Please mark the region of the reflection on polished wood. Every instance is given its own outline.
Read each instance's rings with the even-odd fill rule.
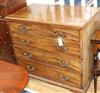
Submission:
[[[93,16],[97,11],[97,9],[96,8],[92,8],[88,7],[87,8],[83,7],[64,6],[54,5],[56,6],[52,5],[41,5],[33,4],[33,5],[26,7],[20,10],[15,13],[10,15],[8,18],[10,19],[10,18],[15,20],[20,19],[20,20],[29,21],[43,23],[49,24],[64,25],[71,26],[80,27],[84,27]]]
[[[22,68],[13,64],[8,63],[4,61],[0,61],[0,93],[19,93],[23,90],[26,85],[28,81],[28,75],[25,69]]]
[[[89,8],[79,7],[52,5],[38,5],[34,4],[32,5],[24,8],[6,17],[10,31],[13,43],[13,45],[17,61],[19,65],[27,69],[28,72],[34,77],[45,81],[54,84],[68,88],[76,92],[86,93],[86,91],[92,79],[92,69],[93,69],[91,48],[90,41],[92,35],[95,30],[94,18],[96,14],[96,8]],[[60,36],[62,42],[64,42],[63,46],[59,47],[58,40]]]

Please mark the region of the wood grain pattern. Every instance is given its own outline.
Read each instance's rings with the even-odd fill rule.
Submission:
[[[0,7],[8,7],[18,2],[16,1],[18,0],[0,0]],[[21,1],[22,1],[23,0],[21,0]]]
[[[9,62],[16,63],[15,58],[14,51],[13,51],[11,38],[9,33],[8,28],[6,21],[6,19],[4,17],[9,14],[14,12],[23,7],[26,6],[26,0],[0,0],[0,60],[5,60]]]
[[[69,49],[68,50],[66,53],[69,54],[80,56],[80,49],[79,51],[80,46],[79,35],[79,31],[75,30],[77,31],[70,29],[65,29],[58,27],[60,28],[56,28],[49,25],[50,26],[46,26],[46,24],[44,27],[37,24],[33,25],[29,25],[27,28],[26,24],[24,27],[28,30],[25,33],[20,31],[19,29],[20,25],[18,24],[12,25],[15,23],[9,23],[9,26],[12,28],[10,28],[15,39],[14,38],[14,42],[17,42],[15,41],[17,38],[18,42],[22,43],[20,42],[23,40],[27,42],[30,42],[30,44],[26,44],[26,46],[30,46],[37,47],[39,49],[43,49],[45,46],[45,50],[48,51],[54,51],[58,49],[56,49],[57,47],[56,41],[57,39],[57,32],[61,32],[63,36],[64,42],[64,47]],[[34,34],[33,32],[34,30]],[[18,40],[19,39],[21,40]]]
[[[38,49],[40,49],[40,50],[44,48],[44,46],[45,46],[46,51],[49,51],[53,52],[51,51],[57,49],[52,46],[56,46],[55,42],[55,38],[52,38],[55,36],[53,32],[48,31],[47,33],[47,30],[45,34],[41,33],[44,32],[41,28],[41,25],[37,24],[26,27],[26,25],[23,27],[25,27],[29,30],[28,31],[24,33],[19,30],[19,26],[21,26],[19,23],[17,27],[16,25],[17,25],[16,23],[15,26],[13,26],[15,25],[11,26],[13,23],[11,23],[10,26],[12,31],[13,36],[17,39],[15,39],[14,40],[18,39],[17,40],[19,41],[20,45],[22,40],[21,39],[25,40],[26,42],[29,41],[30,43],[31,44],[27,44],[23,46],[27,46],[33,47],[31,46],[36,47],[38,44]],[[29,37],[33,37],[31,38],[29,40]],[[40,46],[40,44],[41,40],[42,42]],[[51,44],[52,45],[49,44],[50,42]],[[37,39],[40,38],[39,40]],[[13,41],[15,42],[17,41]],[[23,45],[23,43],[21,44]],[[43,44],[47,44],[45,45]]]
[[[35,55],[34,57],[34,52],[28,52],[29,51],[27,49],[23,50],[22,49],[22,48],[17,47],[13,48],[15,49],[16,56],[22,58],[29,60],[33,60],[44,63],[48,64],[53,66],[60,67],[60,69],[65,69],[69,68],[76,72],[80,73],[81,75],[80,66],[81,65],[79,60],[81,60],[74,57],[66,56],[67,57],[65,61],[60,57],[56,56],[54,56],[51,54],[52,55],[48,54],[45,58],[44,54],[43,56],[38,53],[39,55],[40,56]],[[32,53],[32,57],[31,58],[27,58],[24,53],[27,53],[25,52],[30,53]],[[72,60],[73,57],[74,60]],[[60,63],[58,62],[61,61]]]
[[[56,81],[61,83],[63,87],[68,84],[68,85],[72,85],[73,87],[69,89],[75,90],[75,86],[76,87],[82,92],[80,93],[86,93],[86,91],[91,81],[92,77],[92,65],[93,67],[92,61],[92,57],[90,40],[92,35],[95,30],[95,24],[93,18],[94,18],[96,13],[96,9],[94,8],[71,7],[67,6],[61,6],[55,5],[57,6],[41,5],[36,5],[32,5],[24,8],[7,17],[6,17],[8,21],[8,24],[12,38],[14,48],[17,59],[19,64],[24,67],[28,63],[31,65],[36,66],[36,67],[40,72],[37,71],[37,73],[33,72],[30,74],[35,77],[40,76],[40,78],[45,78],[49,80],[48,82],[53,84],[60,85],[57,83],[53,83]],[[60,81],[56,76],[58,73],[62,72],[65,71],[64,74],[74,78],[70,81],[75,81],[74,83],[72,82],[68,82],[68,83]],[[63,38],[64,43],[64,47],[59,48],[56,41],[59,35]],[[66,64],[69,65],[65,68],[60,66],[65,66]],[[60,60],[60,65],[58,65],[58,61],[56,60]],[[48,72],[48,73],[44,73],[46,68]],[[54,9],[54,11],[50,12],[50,9]],[[30,69],[35,69],[32,67],[27,67]],[[84,13],[88,16],[89,17],[87,17],[83,15]],[[66,70],[66,69],[68,69],[68,74]],[[67,79],[65,77],[61,76],[65,79]],[[70,88],[67,85],[66,88]],[[44,67],[45,69],[40,69]],[[78,15],[77,13],[79,13],[79,17]],[[73,73],[73,75],[71,74],[69,73]],[[50,81],[54,81],[54,82],[52,82]],[[51,14],[53,13],[54,15]]]
[[[19,28],[17,28],[17,32],[16,33],[16,28],[17,24],[13,25],[13,23],[9,23],[11,28],[10,28],[12,32],[11,33],[13,37],[14,38],[12,38],[15,50],[15,52],[17,56],[19,55],[23,57],[25,57],[24,53],[31,54],[32,57],[29,59],[33,59],[40,62],[48,63],[54,65],[65,67],[67,67],[67,65],[73,69],[80,72],[80,52],[79,48],[80,50],[79,39],[79,35],[78,31],[70,30],[69,28],[69,30],[60,28],[56,30],[52,30],[52,27],[50,30],[46,28],[49,26],[43,26],[43,28],[40,26],[36,26],[37,28],[33,25],[29,27],[30,26],[26,27],[31,29],[26,32],[25,33],[25,34],[20,31],[19,32]],[[64,47],[68,48],[68,50],[64,52],[57,49],[56,40],[57,37],[55,32],[58,31],[58,30],[63,33],[64,37]],[[22,40],[27,41],[25,42],[30,42],[27,44],[23,44]],[[32,33],[34,30],[34,34]],[[59,63],[57,62],[62,61]],[[70,32],[73,31],[73,33]],[[76,63],[76,64],[73,63],[77,62]],[[37,29],[38,27],[38,30],[35,29]]]
[[[24,88],[28,82],[28,74],[26,70],[17,65],[12,64],[8,63],[5,61],[0,60],[0,93],[20,93]]]
[[[90,18],[93,18],[93,16],[97,11],[97,9],[95,8],[91,8],[87,7],[87,8],[80,7],[66,6],[67,5],[63,6],[55,5],[56,6],[52,5],[43,5],[33,4],[33,5],[26,7],[20,10],[13,14],[9,15],[9,17],[5,17],[11,20],[17,20],[17,19],[26,21],[35,22],[47,24],[49,24],[62,25],[72,27],[74,26],[74,28],[81,28],[88,24]]]
[[[26,6],[26,0],[0,0],[0,16],[5,17],[5,16],[14,12]]]
[[[14,52],[12,46],[13,48],[11,38],[10,36],[10,33],[7,31],[9,31],[8,28],[7,23],[6,25],[6,20],[4,19],[0,19],[0,60],[5,60],[12,63],[16,63],[15,58]]]
[[[93,21],[91,23],[86,26],[83,30],[81,34],[82,44],[82,53],[81,51],[83,60],[82,64],[83,72],[83,86],[84,90],[86,85],[87,85],[87,81],[91,79],[92,77],[93,62],[93,55],[92,50],[92,46],[90,40],[91,42],[91,38],[95,30],[95,25]]]
[[[46,78],[52,80],[65,84],[67,84],[75,87],[79,87],[80,89],[81,85],[80,74],[75,72],[74,74],[73,70],[72,72],[71,69],[62,70],[56,69],[53,67],[49,65],[43,64],[35,61],[31,61],[23,59],[17,58],[18,60],[19,66],[20,64],[23,68],[23,65],[25,69],[26,68],[30,74],[32,74],[37,75],[37,76]],[[74,78],[75,74],[76,76],[78,76]],[[30,67],[27,67],[28,66]]]

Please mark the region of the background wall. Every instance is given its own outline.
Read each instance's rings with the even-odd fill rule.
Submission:
[[[73,5],[83,6],[87,6],[92,7],[90,6],[96,7],[100,7],[100,0],[27,0],[27,4],[29,5],[33,3],[46,4],[57,4],[64,5],[65,4],[75,6]],[[57,1],[57,2],[56,3],[56,1]]]
[[[32,3],[37,3],[42,4],[40,3],[47,4],[54,4],[55,0],[26,0],[28,5]]]

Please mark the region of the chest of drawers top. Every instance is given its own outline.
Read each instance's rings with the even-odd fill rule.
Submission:
[[[65,5],[66,6],[52,5],[44,5],[36,4],[32,4],[32,5],[25,7],[22,9],[21,9],[18,11],[8,16],[7,19],[12,20],[21,20],[41,23],[50,24],[69,26],[71,27],[82,28],[89,23],[90,20],[94,18],[92,17],[96,14],[97,10],[96,8],[92,8],[86,7],[88,8],[80,7],[67,6]]]

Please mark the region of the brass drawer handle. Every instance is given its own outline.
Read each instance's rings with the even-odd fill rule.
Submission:
[[[21,43],[24,45],[26,45],[30,43],[32,43],[28,40],[21,39]]]
[[[32,53],[26,52],[23,53],[24,57],[26,57],[27,59],[31,59],[32,57]]]
[[[61,36],[57,36],[57,46],[58,50],[60,47],[64,47],[64,41],[62,37]]]
[[[64,68],[68,67],[68,63],[64,62],[65,61],[58,60],[57,63],[58,65]]]
[[[21,26],[19,26],[19,31],[22,32],[27,32],[29,30],[23,25]]]
[[[61,74],[60,76],[61,80],[68,81],[69,79],[70,78]]]
[[[33,65],[27,64],[26,67],[27,70],[31,72],[33,72],[35,69],[35,67],[31,66]]]
[[[61,33],[63,32],[56,32],[57,39],[56,37],[57,49],[60,50],[67,51],[68,49],[69,48],[65,48],[64,43],[64,38],[65,36]]]

